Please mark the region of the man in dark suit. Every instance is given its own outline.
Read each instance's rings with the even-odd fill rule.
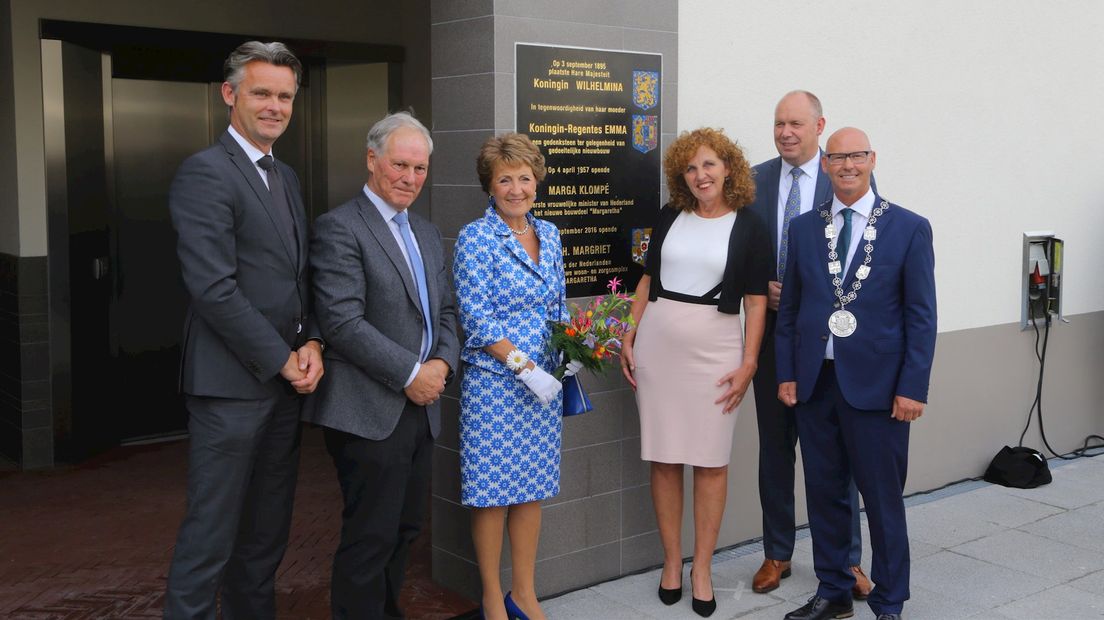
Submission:
[[[784,406],[777,398],[774,334],[784,273],[786,236],[792,219],[831,198],[831,185],[826,174],[821,173],[819,139],[825,125],[821,101],[808,91],[793,91],[784,96],[776,106],[774,121],[774,141],[780,156],[755,166],[756,198],[750,208],[767,222],[775,258],[777,279],[769,284],[767,320],[754,386],[759,442],[759,492],[763,518],[764,561],[753,579],[753,590],[762,594],[778,588],[781,579],[790,575],[796,533],[794,492],[797,434],[793,408]],[[852,510],[852,542],[848,561],[855,576],[854,598],[865,598],[873,586],[861,569],[862,545],[857,491],[852,487],[850,498]]]
[[[180,168],[170,189],[169,208],[178,238],[178,254],[191,303],[186,318],[180,381],[189,415],[190,440],[187,514],[180,528],[168,580],[165,618],[216,618],[216,598],[221,590],[222,617],[229,619],[275,618],[274,579],[287,544],[298,463],[300,395],[313,391],[323,372],[321,349],[309,315],[310,290],[307,275],[307,224],[296,174],[272,156],[272,146],[287,127],[301,72],[299,60],[282,44],[251,42],[239,46],[225,61],[222,95],[230,110],[230,126],[214,145],[188,158]]]
[[[928,220],[876,195],[869,181],[877,159],[864,132],[847,127],[832,134],[821,166],[832,182],[834,199],[791,221],[785,279],[776,328],[778,398],[795,409],[803,459],[818,590],[805,606],[787,615],[786,620],[815,620],[851,617],[854,576],[848,569],[851,512],[847,500],[849,479],[853,478],[866,503],[871,535],[873,588],[868,603],[879,620],[899,620],[904,601],[909,597],[909,552],[903,493],[906,476],[910,423],[924,412],[936,339],[936,299],[932,232]]]
[[[368,182],[356,197],[317,219],[311,250],[315,299],[320,326],[327,343],[327,373],[303,418],[324,427],[326,445],[336,467],[345,502],[341,540],[334,559],[331,592],[332,615],[336,619],[368,620],[404,617],[398,603],[409,545],[420,531],[426,508],[433,442],[440,429],[439,397],[458,362],[459,346],[456,330],[456,311],[446,269],[440,232],[432,223],[409,211],[426,179],[433,141],[425,127],[407,112],[387,115],[369,131],[367,143]]]

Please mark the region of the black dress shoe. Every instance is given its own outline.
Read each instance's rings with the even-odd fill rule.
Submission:
[[[787,614],[783,620],[824,620],[850,618],[855,614],[851,602],[843,603],[834,603],[818,596],[814,595],[804,606]]]
[[[890,614],[886,613],[884,614],[880,614],[877,618],[877,620],[902,620],[901,614]]]
[[[658,596],[662,603],[668,606],[673,605],[681,600],[682,594],[682,587],[680,583],[680,588],[673,588],[671,589],[663,588],[661,584],[658,589]]]

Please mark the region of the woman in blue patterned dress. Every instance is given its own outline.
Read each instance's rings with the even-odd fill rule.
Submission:
[[[545,619],[535,596],[534,574],[541,519],[541,501],[558,494],[562,421],[562,384],[549,373],[558,365],[548,349],[551,332],[548,321],[566,319],[564,278],[560,237],[555,225],[530,215],[538,184],[545,176],[544,158],[526,135],[512,133],[488,139],[477,160],[478,177],[491,198],[484,216],[461,229],[455,251],[454,276],[461,321],[466,337],[461,357],[464,371],[461,392],[461,503],[472,508],[472,533],[483,588],[482,607],[486,619]],[[504,522],[509,525],[513,589],[503,597],[499,574]]]

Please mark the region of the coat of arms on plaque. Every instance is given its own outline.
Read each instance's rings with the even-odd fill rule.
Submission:
[[[633,71],[633,104],[642,110],[651,109],[657,105],[659,97],[659,73],[652,71]]]

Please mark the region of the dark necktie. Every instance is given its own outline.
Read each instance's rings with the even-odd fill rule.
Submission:
[[[281,227],[289,241],[294,260],[298,263],[299,253],[297,228],[294,215],[287,197],[281,177],[277,170],[273,157],[269,154],[257,160],[256,164],[266,172],[269,190],[273,199],[274,209],[274,215],[279,219]]]
[[[778,256],[777,272],[778,282],[783,281],[788,251],[788,232],[791,220],[800,213],[801,201],[799,182],[802,173],[802,169],[794,167],[791,172],[793,178],[791,187],[784,210],[782,230]]]
[[[853,211],[851,208],[846,208],[841,211],[843,218],[843,225],[837,245],[837,252],[841,266],[845,269],[847,262],[847,255],[849,248],[852,226],[851,228]]]
[[[411,228],[409,224],[409,213],[404,210],[396,214],[393,219],[398,225],[411,266],[416,285],[424,321],[423,343],[420,357],[422,362],[428,358],[428,351],[432,341],[432,326],[425,271],[422,259],[414,243]]]

